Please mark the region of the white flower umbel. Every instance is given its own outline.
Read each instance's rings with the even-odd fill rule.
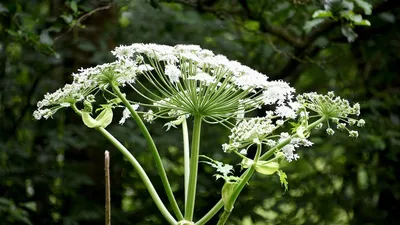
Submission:
[[[86,97],[90,96],[91,99],[86,99],[89,104],[95,102],[95,98],[93,94],[99,93],[99,90],[107,93],[111,98],[116,96],[111,94],[107,89],[112,82],[117,83],[121,86],[134,83],[138,74],[152,69],[150,65],[143,64],[141,69],[138,67],[134,61],[117,61],[112,63],[107,63],[94,67],[83,69],[79,69],[79,73],[72,74],[73,78],[74,78],[72,83],[66,85],[53,93],[47,93],[42,100],[37,103],[38,108],[34,113],[35,119],[48,118],[50,117],[58,110],[65,107],[70,107],[76,103],[84,101]],[[147,67],[148,69],[144,69],[143,67]]]
[[[184,114],[203,116],[204,121],[212,123],[217,122],[223,122],[230,118],[241,117],[246,113],[267,104],[282,104],[287,101],[295,90],[283,81],[269,81],[267,76],[237,62],[228,60],[225,56],[215,55],[212,51],[203,49],[195,45],[181,45],[171,46],[152,44],[133,44],[129,46],[119,46],[112,52],[119,60],[131,65],[130,61],[135,61],[139,67],[142,63],[149,63],[154,70],[143,72],[142,77],[148,81],[137,79],[135,84],[129,84],[133,89],[148,100],[145,106],[158,108],[154,112],[154,118],[160,117],[169,118],[173,115],[177,117]],[[144,91],[138,87],[145,87]],[[176,112],[182,113],[178,116]]]
[[[309,117],[323,117],[326,119],[327,127],[326,131],[328,135],[333,135],[335,132],[332,127],[330,123],[333,122],[338,130],[343,130],[348,131],[349,137],[356,138],[358,137],[358,133],[356,131],[349,129],[347,125],[351,126],[356,125],[360,127],[364,126],[365,122],[363,119],[357,120],[350,117],[359,116],[360,112],[360,105],[357,103],[351,106],[348,101],[337,96],[332,92],[330,92],[326,95],[322,95],[315,93],[307,93],[297,96],[297,101],[308,111],[315,115]]]

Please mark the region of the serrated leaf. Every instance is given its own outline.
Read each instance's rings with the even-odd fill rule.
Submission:
[[[225,182],[225,183],[222,188],[221,192],[222,198],[224,204],[225,210],[230,211],[233,209],[233,205],[230,204],[229,200],[231,196],[235,189],[236,185],[236,183],[232,182]]]
[[[341,30],[343,35],[347,38],[348,42],[353,42],[358,36],[351,27],[347,26],[342,26]]]
[[[371,15],[372,13],[372,5],[367,2],[363,0],[355,0],[355,2],[359,7],[363,9],[365,14],[367,15]]]
[[[318,19],[312,19],[314,20],[307,21],[303,27],[303,29],[307,32],[309,32],[315,27],[324,21],[326,19],[320,18],[316,18]]]
[[[331,11],[327,10],[318,10],[314,12],[312,16],[314,18],[321,18],[332,17],[333,15]]]
[[[281,170],[278,170],[277,173],[280,179],[280,181],[281,185],[285,187],[285,191],[289,190],[288,189],[288,186],[287,177],[286,173]]]
[[[279,167],[279,163],[278,163],[274,161],[258,161],[255,165],[255,170],[260,173],[266,175],[270,175],[278,171]]]

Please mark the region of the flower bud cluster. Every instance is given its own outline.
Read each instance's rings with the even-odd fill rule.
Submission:
[[[322,95],[315,93],[307,93],[297,96],[297,101],[301,104],[308,110],[312,112],[317,114],[318,116],[326,118],[328,128],[326,130],[327,135],[333,135],[335,132],[330,123],[335,123],[337,130],[343,130],[349,132],[349,137],[356,138],[358,137],[358,132],[354,130],[349,129],[349,126],[356,126],[360,127],[364,126],[365,122],[363,119],[357,120],[349,116],[359,116],[360,112],[360,105],[357,103],[351,106],[348,101],[337,96],[332,92],[328,92],[328,95]],[[318,126],[319,129],[322,125]]]

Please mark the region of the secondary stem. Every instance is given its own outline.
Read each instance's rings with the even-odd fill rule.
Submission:
[[[231,213],[231,212],[224,210],[220,217],[219,221],[218,221],[217,225],[224,225],[228,219]]]
[[[105,204],[105,225],[111,225],[111,206],[110,187],[110,168],[109,170],[110,164],[110,160],[109,153],[106,149],[105,154],[105,188],[106,192],[105,197],[106,197]]]
[[[138,126],[145,138],[148,144],[154,160],[157,169],[167,196],[173,210],[178,220],[182,220],[183,216],[180,210],[173,193],[164,168],[162,162],[161,158],[159,154],[156,146],[147,128],[138,114],[133,108],[126,98],[121,92],[118,86],[112,84],[112,88],[117,95],[130,112],[132,117],[136,122]]]
[[[96,129],[114,145],[125,157],[132,165],[135,169],[139,175],[151,196],[156,205],[160,211],[161,213],[165,218],[171,225],[175,225],[177,222],[167,209],[158,195],[158,194],[151,182],[151,181],[144,170],[140,164],[130,152],[112,135],[105,129],[100,127],[96,128]]]
[[[202,118],[199,116],[194,116],[194,120],[192,145],[190,159],[190,171],[189,178],[188,193],[187,202],[185,206],[185,219],[189,221],[193,221],[193,217],[195,202],[196,189],[197,181],[198,166],[199,154],[200,140],[201,128]]]
[[[184,184],[185,190],[184,188],[185,194],[185,206],[187,203],[187,199],[189,182],[190,168],[190,154],[189,139],[188,128],[186,119],[184,119],[182,123],[183,138],[184,152]]]
[[[197,225],[203,225],[208,222],[211,218],[217,214],[220,209],[224,206],[222,199],[216,203],[216,204],[209,212],[198,221],[194,224]],[[297,134],[295,134],[282,142],[262,155],[261,155],[259,159],[262,160],[268,159],[270,157],[279,149],[289,143],[292,138],[297,136]],[[321,117],[321,118],[317,120],[308,126],[307,129],[310,133],[312,129],[313,129],[319,124],[325,121],[326,119],[325,117]],[[253,167],[250,167],[241,177],[242,179],[246,176],[250,174],[250,177],[254,172],[254,171]],[[252,170],[252,172],[250,173],[246,173],[250,170]],[[235,188],[238,189],[238,187]]]

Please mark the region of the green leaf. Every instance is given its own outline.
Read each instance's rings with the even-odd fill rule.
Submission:
[[[106,128],[112,121],[113,116],[113,112],[111,107],[106,107],[96,118],[96,120],[100,122],[100,127]]]
[[[277,173],[280,179],[280,181],[281,185],[285,187],[285,191],[289,190],[288,189],[288,186],[287,177],[286,173],[281,170],[278,170]]]
[[[372,5],[367,2],[363,0],[355,0],[355,2],[359,7],[363,9],[365,14],[367,15],[371,15],[372,13]]]
[[[258,161],[255,165],[255,170],[260,173],[266,175],[270,175],[278,171],[279,167],[279,163],[275,161]]]
[[[233,209],[233,205],[230,204],[229,201],[230,198],[235,189],[236,185],[236,183],[232,182],[225,182],[225,183],[222,188],[221,192],[222,198],[224,205],[225,210],[230,211]]]
[[[70,24],[73,20],[73,16],[71,15],[61,15],[60,17],[68,24]]]
[[[82,118],[83,122],[87,127],[92,128],[101,127],[106,128],[112,121],[113,116],[113,112],[111,107],[105,107],[102,112],[94,119],[90,116],[90,113],[86,112],[82,112]]]
[[[96,120],[92,118],[88,112],[82,112],[82,120],[85,125],[90,128],[100,127],[100,123]]]
[[[348,42],[353,42],[358,36],[351,27],[347,26],[342,26],[341,30],[343,35],[348,39]]]
[[[254,163],[254,161],[248,158],[244,158],[241,163],[242,167],[246,169],[247,168],[251,167]]]
[[[76,13],[78,12],[78,7],[76,2],[75,1],[71,1],[70,4],[70,6],[73,12]]]
[[[354,23],[355,25],[364,26],[371,26],[371,23],[367,20],[361,20],[360,22]]]
[[[32,202],[27,202],[20,205],[23,206],[29,209],[34,212],[38,211],[37,210],[37,207],[36,202],[30,201]]]
[[[350,11],[352,11],[354,8],[354,3],[349,1],[344,0],[343,2],[342,0],[342,6],[346,9]]]
[[[331,11],[325,10],[318,10],[314,12],[312,16],[314,18],[320,18],[333,17],[333,15]]]
[[[312,19],[314,20],[307,21],[303,27],[303,28],[306,32],[310,32],[314,27],[318,25],[324,21],[326,20],[322,18],[318,18],[316,19]]]

